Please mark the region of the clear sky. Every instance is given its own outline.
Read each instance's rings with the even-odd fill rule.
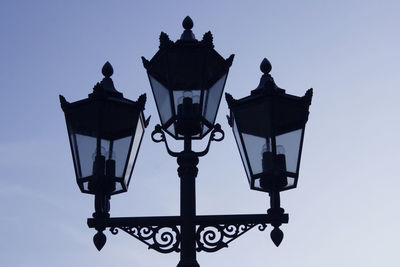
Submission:
[[[59,105],[58,95],[63,94],[70,102],[84,98],[102,78],[101,67],[108,59],[114,67],[113,79],[116,87],[126,98],[136,99],[141,93],[147,93],[146,115],[153,115],[143,141],[128,193],[113,197],[111,204],[111,216],[177,215],[179,211],[179,179],[176,172],[176,161],[167,155],[163,145],[152,143],[150,132],[159,121],[150,87],[139,56],[151,58],[157,50],[159,34],[163,30],[175,41],[182,32],[181,22],[187,14],[195,21],[193,31],[199,40],[207,30],[212,30],[216,50],[223,56],[236,55],[224,90],[237,98],[245,96],[258,85],[260,75],[259,64],[265,56],[272,62],[272,74],[277,84],[291,94],[302,95],[311,86],[315,90],[305,137],[298,189],[282,193],[282,205],[290,215],[290,223],[282,227],[286,237],[277,249],[269,238],[270,228],[263,232],[254,229],[230,244],[229,248],[212,254],[200,253],[197,258],[201,266],[362,267],[399,267],[398,251],[400,215],[399,143],[400,34],[399,1],[345,0],[223,1],[35,1],[1,0],[0,5],[0,121],[2,125],[0,133],[0,266],[119,266],[154,267],[177,266],[179,254],[159,254],[123,232],[113,237],[107,230],[108,241],[102,251],[98,252],[92,242],[93,230],[87,227],[86,220],[93,212],[93,196],[81,194],[76,184],[63,113]],[[227,104],[222,100],[217,120],[226,132],[226,140],[212,145],[209,155],[200,161],[197,182],[198,214],[264,213],[268,207],[268,195],[250,190],[234,139],[225,117],[228,112]]]

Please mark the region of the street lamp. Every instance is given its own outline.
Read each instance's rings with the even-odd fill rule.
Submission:
[[[276,86],[269,74],[271,67],[266,59],[260,67],[264,73],[259,86],[250,96],[235,101],[228,93],[226,97],[231,111],[229,122],[232,127],[247,174],[252,189],[269,192],[271,200],[271,208],[263,214],[219,215],[197,215],[195,181],[198,171],[199,158],[207,154],[212,141],[221,141],[224,137],[224,132],[215,120],[229,70],[233,60],[233,55],[226,59],[222,58],[214,49],[211,32],[206,33],[201,41],[196,40],[192,31],[193,21],[187,16],[183,22],[184,31],[180,39],[173,43],[165,33],[160,34],[160,48],[150,61],[142,59],[147,72],[162,125],[156,125],[151,137],[154,142],[164,142],[168,154],[177,158],[180,181],[180,216],[125,217],[109,217],[109,199],[111,195],[126,192],[144,130],[148,123],[143,116],[145,95],[140,96],[136,102],[123,98],[121,93],[116,91],[111,80],[112,68],[108,62],[103,68],[104,80],[95,86],[94,91],[87,99],[69,103],[60,95],[61,105],[65,113],[78,184],[83,192],[95,195],[95,213],[88,220],[88,226],[97,230],[93,240],[99,251],[107,241],[103,232],[107,227],[114,236],[121,229],[160,253],[180,252],[180,261],[177,267],[197,267],[196,253],[201,251],[214,252],[226,247],[231,242],[256,226],[263,232],[269,223],[274,227],[270,236],[277,247],[283,239],[283,233],[278,226],[288,222],[288,216],[280,206],[279,192],[296,187],[305,125],[312,94],[310,89],[303,98],[292,96]],[[165,132],[177,140],[183,140],[184,148],[181,152],[173,151],[168,145]],[[209,134],[208,143],[204,151],[193,151],[192,140],[201,140]]]

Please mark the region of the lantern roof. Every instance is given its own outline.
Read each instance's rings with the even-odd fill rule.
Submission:
[[[312,98],[313,93],[313,89],[311,88],[307,91],[305,95],[301,97],[293,95],[287,94],[285,90],[277,86],[275,82],[273,77],[269,74],[272,69],[272,66],[270,62],[267,58],[264,58],[260,65],[260,69],[263,74],[257,87],[257,88],[251,91],[251,95],[240,99],[234,99],[231,94],[225,92],[225,96],[229,107],[232,107],[239,104],[256,101],[264,96],[275,96],[279,98],[283,98],[300,101],[306,106],[310,106]]]
[[[184,30],[179,40],[173,42],[166,33],[161,32],[159,50],[150,61],[142,57],[143,64],[148,73],[158,80],[162,84],[167,88],[174,90],[185,90],[189,87],[195,88],[201,86],[210,87],[228,71],[233,62],[234,54],[225,60],[218,52],[214,50],[213,37],[210,31],[205,33],[202,40],[198,41],[195,37],[192,31],[193,25],[193,21],[188,15],[182,22]],[[183,76],[186,81],[181,81]],[[193,64],[186,64],[189,62]]]
[[[83,132],[90,132],[97,127],[100,117],[102,118],[102,123],[104,126],[101,130],[103,135],[113,139],[126,135],[125,130],[125,125],[129,124],[134,113],[143,111],[146,101],[146,94],[143,94],[135,101],[124,98],[122,93],[121,93],[115,89],[111,76],[113,73],[113,69],[110,63],[107,60],[102,69],[103,79],[94,86],[93,92],[89,94],[87,98],[69,103],[62,94],[59,96],[62,109],[65,113],[79,121]],[[146,120],[146,127],[148,123],[148,120]],[[100,110],[103,110],[100,115]],[[101,104],[107,102],[107,104]]]
[[[124,98],[121,92],[117,91],[111,78],[113,74],[113,68],[111,64],[107,61],[102,68],[102,73],[104,77],[101,82],[96,83],[93,88],[93,92],[88,95],[88,98],[71,103],[66,100],[64,96],[60,95],[60,100],[61,106],[64,112],[66,112],[71,108],[78,106],[96,99],[104,99],[106,98],[112,101],[116,102],[120,102],[124,103],[131,104],[137,103],[139,105],[139,109],[143,111],[146,100],[146,94],[142,94],[137,101],[134,101]]]
[[[265,57],[260,66],[260,68],[263,73],[258,86],[255,90],[252,90],[250,95],[240,99],[234,99],[229,93],[225,93],[226,100],[230,109],[237,112],[235,116],[241,117],[246,126],[245,128],[249,133],[261,136],[271,133],[270,127],[274,127],[275,134],[286,132],[300,127],[306,123],[308,119],[308,108],[311,104],[313,92],[312,88],[307,91],[303,97],[287,94],[285,90],[278,87],[273,78],[269,73],[273,67]],[[267,125],[260,125],[256,118],[266,116],[268,115],[273,124],[269,126]],[[228,121],[231,127],[233,122],[231,117],[228,117]]]

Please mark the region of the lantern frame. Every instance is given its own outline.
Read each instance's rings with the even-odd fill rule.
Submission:
[[[146,94],[141,95],[136,102],[125,98],[116,90],[110,77],[114,73],[111,64],[107,62],[103,67],[102,72],[105,78],[94,86],[92,93],[85,99],[70,103],[60,94],[60,103],[65,115],[71,151],[75,169],[76,181],[82,193],[97,194],[101,191],[106,194],[113,195],[126,192],[128,189],[145,129],[148,123],[145,119],[143,112],[146,100]],[[106,144],[110,150],[105,153],[101,151]],[[91,160],[89,151],[93,151]]]

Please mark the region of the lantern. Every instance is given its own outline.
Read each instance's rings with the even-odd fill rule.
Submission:
[[[271,66],[268,60],[264,58],[260,68],[264,74],[257,89],[253,90],[250,96],[237,100],[227,93],[226,97],[230,110],[229,121],[233,131],[251,188],[257,190],[269,192],[277,192],[294,188],[297,184],[305,126],[307,121],[312,97],[312,89],[308,90],[306,94],[302,97],[286,94],[284,90],[276,86],[274,81],[270,74]]]
[[[111,64],[107,62],[103,67],[102,72],[105,77],[101,82],[96,84],[91,94],[85,99],[71,103],[67,102],[64,97],[60,95],[61,106],[65,114],[68,133],[76,175],[77,184],[83,193],[95,194],[100,191],[109,195],[116,194],[127,191],[138,152],[146,125],[143,112],[146,99],[146,95],[141,95],[136,102],[125,98],[116,90],[110,77],[114,73]]]
[[[202,139],[214,126],[216,116],[227,77],[229,69],[233,60],[233,55],[227,59],[224,59],[213,49],[212,36],[210,32],[205,34],[202,41],[196,40],[192,31],[193,23],[190,17],[186,17],[183,22],[184,31],[180,40],[173,43],[165,33],[161,33],[160,38],[160,46],[159,50],[150,61],[143,58],[143,64],[147,71],[150,83],[154,96],[163,129],[176,139],[184,139],[184,136],[189,136],[193,139]]]

